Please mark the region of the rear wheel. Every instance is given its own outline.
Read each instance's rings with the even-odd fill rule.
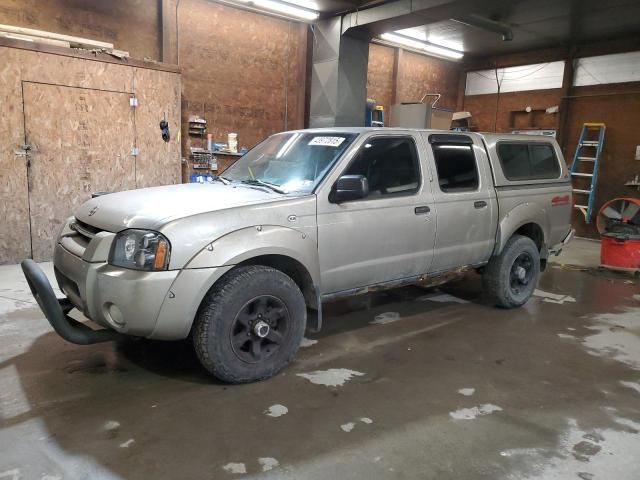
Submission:
[[[246,266],[232,270],[216,284],[203,300],[194,326],[193,339],[196,352],[203,366],[217,378],[230,383],[245,383],[269,378],[284,368],[294,357],[302,340],[306,325],[306,305],[301,291],[292,279],[278,270],[263,266]]]
[[[530,238],[515,234],[507,243],[500,255],[492,257],[483,274],[483,285],[486,292],[494,304],[506,308],[518,307],[527,302],[532,295],[536,287],[540,270],[540,259],[539,252],[534,242]]]

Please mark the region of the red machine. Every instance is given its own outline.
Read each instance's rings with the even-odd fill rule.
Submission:
[[[597,219],[597,228],[601,235],[601,263],[603,267],[640,274],[640,199],[634,198],[617,198],[606,203],[599,212]]]

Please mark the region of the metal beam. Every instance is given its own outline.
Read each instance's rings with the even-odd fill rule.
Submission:
[[[501,35],[503,41],[513,41],[513,32],[510,25],[489,19],[483,16],[475,14],[468,14],[457,18],[453,18],[452,20],[462,24],[467,25],[496,33]]]
[[[371,8],[347,14],[343,17],[342,32],[363,37],[372,37],[384,33],[406,28],[410,28],[437,22],[474,13],[481,13],[487,9],[490,2],[474,0],[400,0],[395,2],[387,3]]]
[[[401,76],[401,71],[403,56],[403,49],[395,46],[394,51],[394,60],[392,76],[392,104],[396,104],[400,103],[400,96],[399,87]]]

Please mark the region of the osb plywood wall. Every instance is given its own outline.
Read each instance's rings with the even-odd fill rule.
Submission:
[[[235,9],[203,0],[182,0],[178,15],[180,28],[179,59],[183,77],[183,96],[182,100],[183,132],[187,132],[187,122],[190,115],[198,115],[208,120],[208,131],[213,134],[215,139],[226,143],[227,133],[238,133],[239,146],[251,147],[270,134],[283,130],[304,127],[304,81],[306,50],[306,25]],[[201,145],[200,138],[184,136],[184,153],[188,153],[188,147]]]
[[[0,24],[7,24],[22,27],[49,31],[62,34],[77,36],[113,43],[117,49],[129,51],[133,58],[160,60],[159,19],[158,0],[120,0],[116,1],[90,0],[0,0]]]
[[[394,101],[394,78],[393,72],[395,49],[381,45],[372,43],[369,47],[369,55],[367,81],[367,97],[376,100],[377,104],[384,106],[385,120],[387,123],[389,114],[390,108]]]
[[[399,102],[416,102],[421,100],[425,93],[437,93],[442,96],[436,105],[437,107],[455,110],[457,101],[459,64],[405,51],[402,55],[399,68],[398,89]]]
[[[408,51],[400,51],[397,72],[397,77],[394,82],[394,64],[397,48],[371,43],[369,49],[369,58],[367,82],[367,96],[376,100],[379,105],[383,105],[385,109],[385,122],[389,119],[389,110],[394,101],[403,102],[419,102],[426,93],[437,93],[442,96],[435,106],[451,110],[456,110],[458,96],[458,84],[460,72],[460,64],[413,53]],[[433,101],[435,97],[427,97],[424,102]]]
[[[119,93],[134,92],[140,101],[134,115],[134,136],[140,155],[136,158],[134,185],[139,187],[180,182],[180,147],[175,138],[169,144],[162,141],[158,124],[165,115],[175,133],[180,119],[180,76],[175,73],[96,61],[62,55],[5,47],[0,47],[0,133],[0,226],[0,263],[16,262],[31,255],[32,239],[36,246],[33,252],[43,252],[39,245],[52,243],[52,226],[30,233],[29,207],[34,213],[47,212],[41,223],[55,224],[70,215],[73,206],[90,196],[91,190],[99,189],[99,183],[71,196],[58,194],[58,189],[68,178],[70,182],[85,174],[88,179],[111,169],[111,165],[91,165],[91,175],[80,168],[71,171],[54,169],[37,172],[40,187],[48,190],[28,196],[28,179],[33,180],[34,174],[27,175],[26,161],[19,148],[25,141],[25,117],[36,133],[36,137],[44,149],[60,144],[59,152],[82,151],[83,145],[77,144],[62,148],[61,142],[68,136],[67,128],[74,131],[70,138],[83,139],[80,130],[86,129],[92,134],[88,144],[110,144],[110,137],[120,132],[125,137],[131,136],[129,116],[121,129],[110,126],[104,132],[80,121],[54,124],[46,119],[60,118],[66,107],[76,109],[76,103],[67,102],[66,93],[74,88]],[[47,85],[63,87],[58,95],[44,94]],[[96,112],[96,125],[109,120],[104,117],[104,112]],[[23,89],[27,85],[26,91],[26,113],[23,104]],[[66,116],[77,115],[79,111],[75,110]],[[113,118],[116,126],[122,118]],[[38,157],[38,152],[34,152],[34,162]],[[132,185],[125,182],[123,188]]]
[[[136,158],[130,154],[131,145],[135,145],[135,113],[129,105],[130,93],[98,90],[22,81],[26,141],[30,146],[28,178],[30,211],[31,222],[32,256],[35,260],[49,260],[53,254],[53,240],[60,229],[62,221],[88,198],[91,192],[102,191],[115,192],[135,188]]]

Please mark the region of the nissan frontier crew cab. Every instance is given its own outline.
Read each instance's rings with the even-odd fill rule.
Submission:
[[[54,273],[65,298],[57,298],[42,269],[29,258],[21,263],[31,290],[55,331],[71,343],[88,344],[131,336],[168,340],[191,339],[202,365],[217,378],[234,384],[265,379],[282,370],[296,354],[307,326],[308,310],[312,329],[321,327],[323,302],[368,291],[414,283],[432,285],[443,283],[455,273],[471,269],[482,273],[485,293],[497,307],[510,308],[523,305],[530,297],[550,254],[557,254],[570,238],[571,184],[560,149],[553,138],[521,135],[462,133],[404,129],[338,128],[284,132],[268,137],[210,183],[174,185],[113,193],[88,200],[64,225],[55,243]],[[95,329],[68,316],[74,307],[103,328]]]

